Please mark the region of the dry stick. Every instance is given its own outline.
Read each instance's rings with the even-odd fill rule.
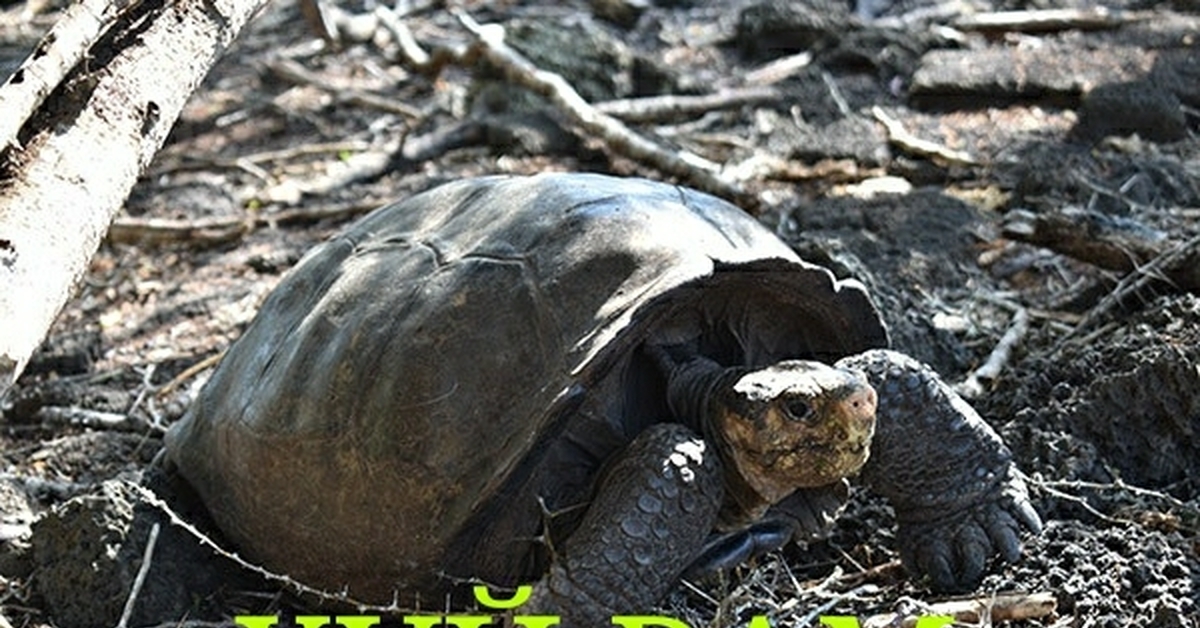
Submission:
[[[126,628],[135,606],[137,600],[151,566],[153,554],[160,530],[160,525],[156,522],[151,527],[144,552],[141,564],[128,596],[121,616],[117,624],[117,628]]]
[[[89,264],[107,229],[137,179],[164,142],[188,97],[263,0],[205,0],[197,2],[144,2],[111,17],[114,24],[92,47],[104,48],[105,68],[92,72],[78,64],[63,81],[63,97],[44,102],[31,117],[38,126],[20,148],[0,146],[5,158],[0,194],[0,368],[0,397],[4,396],[24,368]],[[8,84],[0,88],[3,93],[20,86]],[[138,37],[112,36],[135,31]]]
[[[899,121],[889,115],[880,106],[873,106],[872,115],[886,128],[890,141],[905,151],[921,156],[942,160],[953,165],[979,165],[978,161],[964,151],[957,151],[927,140],[923,140],[908,132]]]
[[[827,611],[849,599],[858,598],[860,593],[872,593],[878,588],[874,585],[870,584],[864,584],[846,592],[833,594],[827,601],[817,606],[797,621],[797,625],[810,625],[817,620]]]
[[[999,594],[991,596],[960,600],[954,600],[928,604],[922,610],[922,614],[940,615],[953,617],[956,622],[980,624],[986,622],[1013,621],[1038,618],[1050,615],[1056,610],[1056,599],[1053,594],[1046,592],[1029,594]],[[918,617],[906,614],[889,613],[868,617],[863,624],[864,628],[881,628],[899,626],[908,628],[916,625]]]
[[[323,220],[344,220],[356,217],[382,206],[386,201],[368,200],[341,205],[301,208],[268,214],[200,219],[193,220],[147,219],[124,217],[117,218],[112,225],[108,235],[109,241],[130,244],[155,245],[184,243],[202,246],[221,244],[242,237],[257,227],[299,224],[309,224]]]
[[[258,165],[266,162],[285,161],[298,158],[320,155],[355,153],[369,150],[372,146],[367,141],[352,141],[313,143],[283,149],[266,151],[230,158],[212,156],[174,155],[161,154],[156,160],[156,164],[143,177],[149,181],[161,176],[182,171],[192,171],[222,168],[242,170],[264,182],[271,182],[274,178]]]
[[[1056,344],[1051,355],[1057,355],[1066,345],[1067,341],[1079,335],[1104,318],[1119,304],[1154,280],[1165,279],[1167,272],[1182,261],[1200,253],[1200,234],[1162,253],[1146,264],[1138,267],[1121,279],[1115,288],[1087,313],[1081,321]]]
[[[743,78],[746,85],[768,86],[782,81],[793,76],[809,65],[812,60],[811,52],[807,51],[774,60],[758,68],[747,73]]]
[[[1133,521],[1110,516],[1101,512],[1087,502],[1084,498],[1061,491],[1053,487],[1051,483],[1030,479],[1026,481],[1053,496],[1074,503],[1082,508],[1087,512],[1098,519],[1105,522],[1124,526],[1133,525]]]
[[[1105,491],[1124,491],[1140,497],[1148,497],[1163,501],[1176,508],[1185,509],[1189,508],[1188,504],[1169,494],[1128,484],[1122,480],[1118,479],[1111,483],[1098,483],[1075,480],[1041,481],[1037,484],[1043,487],[1054,488],[1087,489]]]
[[[224,356],[228,349],[222,349],[221,351],[209,356],[190,366],[174,378],[165,384],[155,392],[155,396],[161,399],[172,392],[179,387],[186,381],[203,371],[218,364]]]
[[[761,199],[747,193],[736,183],[719,176],[720,165],[686,151],[672,152],[632,131],[617,119],[599,112],[582,98],[562,76],[539,69],[504,42],[504,30],[498,25],[481,25],[463,11],[456,15],[465,28],[476,37],[476,47],[486,60],[500,68],[510,80],[546,98],[584,130],[599,139],[614,152],[650,166],[662,172],[679,178],[698,188],[742,205],[746,209],[753,210],[761,204]]]
[[[107,0],[82,0],[77,4],[70,5],[36,50],[8,80],[0,91],[0,150],[17,144],[17,136],[21,127],[46,98],[87,55],[89,49],[104,33],[112,22],[113,15],[125,8]],[[128,6],[132,6],[141,0],[135,0]]]
[[[848,102],[845,98],[832,75],[826,71],[822,71],[821,76],[832,99],[843,117],[850,117],[853,113]]]
[[[738,108],[744,105],[778,101],[782,95],[778,89],[762,86],[723,89],[715,93],[700,95],[668,95],[607,101],[593,104],[595,110],[627,122],[657,122],[682,118],[717,110]]]
[[[1029,323],[1029,313],[1027,309],[1022,307],[1016,311],[1009,327],[995,346],[985,362],[971,373],[964,381],[955,387],[956,391],[965,398],[972,399],[978,398],[984,391],[984,381],[992,381],[996,379],[1010,359],[1013,348],[1021,341],[1028,331]]]
[[[355,599],[344,593],[335,593],[308,586],[285,575],[278,574],[246,560],[235,553],[227,550],[180,516],[165,501],[145,487],[131,484],[130,488],[136,492],[144,502],[156,508],[166,516],[172,524],[179,527],[195,538],[197,542],[239,566],[267,580],[281,584],[301,594],[310,595],[326,601],[334,601],[353,606],[360,612],[394,612],[412,610],[401,608],[395,603],[386,606],[370,604]]]
[[[34,413],[34,418],[47,425],[82,426],[95,429],[139,433],[145,433],[148,429],[162,431],[149,423],[138,419],[129,414],[112,413],[71,406],[66,407],[58,406],[43,406]]]
[[[290,178],[282,180],[260,192],[256,197],[267,202],[276,202],[290,204],[298,203],[305,194],[319,196],[343,188],[356,181],[371,179],[385,174],[392,166],[395,156],[401,150],[403,142],[399,139],[389,141],[378,149],[357,153],[341,160],[327,162],[325,171],[314,174],[304,179]]]
[[[328,93],[344,103],[377,109],[383,111],[400,115],[413,120],[423,118],[422,113],[414,107],[407,105],[392,98],[356,89],[338,86],[294,60],[287,58],[278,58],[268,64],[268,68],[279,77],[297,84],[312,86]]]
[[[1148,18],[1149,12],[1130,12],[1108,9],[1103,6],[1087,9],[1058,9],[1005,11],[964,15],[953,22],[954,27],[962,30],[1028,32],[1039,32],[1069,30],[1091,30],[1117,28],[1123,25]]]

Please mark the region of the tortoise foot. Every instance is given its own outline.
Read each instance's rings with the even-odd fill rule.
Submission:
[[[675,424],[658,424],[644,431],[613,461],[578,529],[571,535],[545,578],[535,585],[533,595],[523,611],[561,616],[563,627],[609,626],[613,614],[644,614],[667,593],[700,549],[715,522],[722,495],[720,468],[716,452],[688,428]]]

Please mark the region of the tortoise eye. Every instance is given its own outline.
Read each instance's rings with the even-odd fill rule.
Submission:
[[[805,399],[799,398],[791,398],[784,401],[784,406],[788,418],[794,421],[803,422],[810,422],[814,417],[814,412],[811,405]]]

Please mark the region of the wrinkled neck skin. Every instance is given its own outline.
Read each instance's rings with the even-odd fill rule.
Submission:
[[[680,360],[665,349],[657,348],[655,356],[667,377],[668,405],[677,420],[702,435],[705,440],[716,447],[724,472],[724,499],[719,516],[718,527],[723,530],[740,528],[761,518],[772,503],[756,491],[743,476],[727,438],[717,427],[723,404],[728,403],[729,394],[735,383],[752,369],[741,367],[725,367],[703,356],[691,354]]]

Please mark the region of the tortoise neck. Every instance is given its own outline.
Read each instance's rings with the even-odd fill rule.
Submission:
[[[672,359],[666,352],[655,356],[667,375],[667,401],[676,420],[701,434],[708,443],[715,447],[724,470],[724,502],[721,509],[719,525],[724,529],[739,527],[757,519],[769,508],[770,502],[753,488],[742,476],[725,435],[718,428],[718,418],[730,402],[730,392],[737,381],[752,369],[745,367],[726,367],[703,356],[691,355],[681,361]]]

